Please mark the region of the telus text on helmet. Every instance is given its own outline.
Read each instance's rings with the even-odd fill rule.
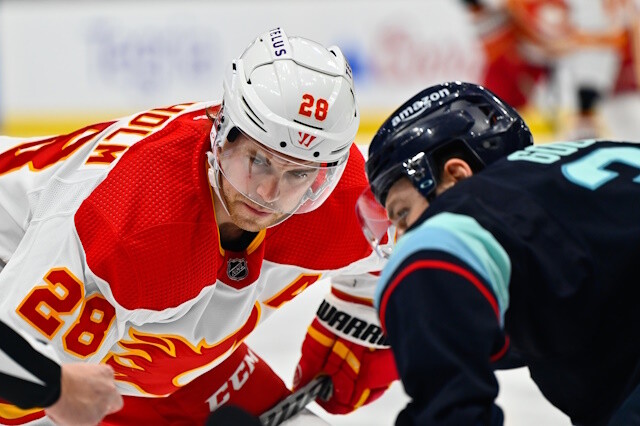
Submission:
[[[279,27],[272,30],[270,30],[269,34],[271,38],[271,43],[274,50],[275,56],[280,56],[287,53],[286,49],[284,47],[284,40],[282,32]]]
[[[432,103],[450,95],[450,92],[446,87],[439,90],[428,94],[419,100],[415,101],[413,104],[408,106],[391,119],[391,123],[393,127],[397,126],[400,123],[406,121],[419,114],[426,109],[430,108]]]

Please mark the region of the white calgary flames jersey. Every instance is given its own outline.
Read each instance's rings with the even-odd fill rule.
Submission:
[[[294,215],[279,225],[260,232],[244,252],[231,252],[221,247],[206,170],[211,123],[202,103],[177,105],[148,111],[116,121],[92,125],[66,135],[42,139],[0,138],[0,309],[8,314],[12,326],[52,345],[62,362],[92,361],[112,365],[122,394],[155,397],[167,395],[219,364],[270,314],[321,278],[381,269],[360,231],[354,211],[355,200],[366,186],[363,157],[355,146],[339,185],[325,203],[312,213]],[[374,277],[353,287],[343,276],[341,290],[358,299],[372,299]]]

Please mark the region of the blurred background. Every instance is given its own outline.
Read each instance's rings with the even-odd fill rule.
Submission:
[[[427,85],[446,80],[463,80],[483,83],[518,109],[529,123],[538,142],[588,136],[636,139],[640,106],[637,93],[637,66],[638,17],[636,0],[353,0],[306,1],[302,0],[167,1],[129,0],[0,0],[0,133],[17,136],[58,134],[95,121],[111,119],[145,109],[189,101],[218,100],[222,93],[222,76],[226,65],[258,35],[276,26],[283,26],[289,35],[299,35],[342,47],[352,66],[363,120],[357,142],[366,144],[382,121],[402,102]]]
[[[0,134],[16,136],[52,135],[147,109],[191,101],[220,100],[224,68],[259,34],[281,25],[289,35],[300,35],[328,45],[338,45],[348,57],[353,70],[362,120],[357,142],[364,151],[376,129],[398,105],[426,86],[451,79],[482,83],[518,109],[532,129],[537,143],[589,137],[640,140],[639,44],[640,25],[638,0],[329,0],[319,1],[299,0],[176,0],[0,0]],[[249,340],[290,384],[303,334],[328,284],[320,283],[286,307]],[[544,400],[529,379],[526,368],[499,374],[501,386],[500,401],[507,415],[506,425],[569,425],[569,420]],[[321,414],[333,424],[390,425],[407,399],[398,383],[384,398],[352,415],[338,418]]]

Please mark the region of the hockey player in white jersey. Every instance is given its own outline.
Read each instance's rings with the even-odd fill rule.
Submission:
[[[258,37],[227,69],[222,103],[189,103],[157,108],[115,121],[88,126],[68,134],[42,139],[0,138],[0,308],[8,317],[10,326],[49,343],[63,362],[83,361],[111,365],[124,400],[124,409],[104,419],[104,424],[199,424],[221,404],[237,404],[253,414],[260,414],[290,393],[280,378],[242,342],[260,323],[318,279],[357,273],[357,279],[336,279],[305,341],[296,382],[299,387],[323,372],[334,377],[335,394],[324,408],[343,414],[377,398],[396,377],[395,366],[372,307],[374,272],[381,268],[361,234],[354,210],[356,199],[366,186],[363,157],[352,143],[360,122],[350,67],[338,47],[326,48],[308,39],[289,37],[279,27]],[[0,422],[24,423],[15,407],[0,406]],[[44,411],[33,415],[47,422]]]

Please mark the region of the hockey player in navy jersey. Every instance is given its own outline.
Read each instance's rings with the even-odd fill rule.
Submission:
[[[401,379],[412,400],[397,418],[397,425],[500,425],[504,417],[495,402],[499,387],[493,372],[500,364],[525,365],[545,397],[579,425],[640,425],[640,287],[636,268],[640,257],[640,144],[591,140],[534,145],[528,128],[516,111],[481,86],[456,82],[429,87],[402,105],[382,126],[371,143],[366,166],[371,192],[365,192],[357,204],[364,232],[372,242],[384,240],[386,228],[375,214],[375,207],[382,205],[399,239],[380,278],[376,294],[376,306],[394,352]]]

